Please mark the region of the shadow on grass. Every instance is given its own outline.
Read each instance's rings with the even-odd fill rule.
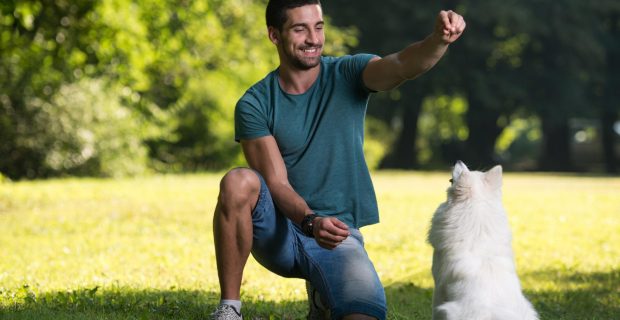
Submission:
[[[526,293],[540,314],[542,319],[569,319],[582,320],[586,319],[601,320],[620,319],[620,269],[607,272],[581,273],[559,270],[552,270],[537,272],[523,276],[529,277],[535,281],[552,282],[557,289],[546,291],[534,291]]]
[[[554,290],[542,291],[526,291],[525,295],[533,304],[540,316],[540,320],[605,320],[620,319],[620,269],[608,272],[576,273],[569,270],[548,270],[524,275],[523,279],[527,278],[531,282],[552,283]],[[432,290],[419,288],[409,284],[394,284],[386,287],[390,314],[389,319],[431,319],[432,297]]]
[[[607,272],[581,273],[568,270],[548,270],[525,275],[522,277],[530,282],[552,283],[554,289],[545,291],[526,291],[525,294],[535,307],[539,314],[541,320],[605,320],[620,319],[620,269]],[[389,319],[431,319],[432,297],[432,289],[419,288],[409,283],[396,283],[386,287],[386,294],[388,298],[389,310]]]
[[[122,319],[207,319],[219,301],[219,293],[199,291],[179,290],[135,290],[124,288],[95,288],[56,292],[50,292],[36,294],[25,287],[16,292],[9,293],[14,297],[3,297],[5,301],[8,299],[20,302],[11,306],[0,307],[0,319]],[[307,305],[305,301],[244,301],[243,310],[245,319],[301,319],[307,311]]]
[[[16,301],[15,305],[0,307],[0,319],[206,319],[219,300],[219,295],[212,292],[177,290],[145,290],[139,291],[122,288],[95,288],[70,291],[35,294],[27,286],[16,292],[0,292],[4,301]],[[556,320],[563,319],[618,319],[620,312],[620,269],[607,273],[574,273],[550,270],[524,275],[531,281],[552,281],[557,289],[539,292],[529,291],[525,293],[535,306],[542,319]],[[418,287],[410,283],[394,283],[385,287],[389,306],[388,319],[431,319],[432,289]],[[307,301],[287,300],[277,301],[244,301],[244,319],[304,319],[307,311]]]

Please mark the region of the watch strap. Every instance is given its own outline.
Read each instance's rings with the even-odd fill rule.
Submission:
[[[314,224],[314,220],[319,216],[315,214],[310,214],[305,216],[304,217],[301,222],[300,226],[302,231],[306,236],[310,237],[314,237],[313,230]]]

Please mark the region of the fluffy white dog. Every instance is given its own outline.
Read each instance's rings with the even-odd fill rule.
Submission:
[[[496,166],[487,172],[471,171],[460,160],[455,165],[452,175],[452,185],[448,189],[447,201],[441,204],[434,214],[428,240],[434,249],[432,272],[435,283],[433,302],[433,320],[523,320],[538,319],[538,315],[530,303],[523,295],[515,267],[511,243],[512,236],[506,214],[501,201],[502,170],[501,166]]]

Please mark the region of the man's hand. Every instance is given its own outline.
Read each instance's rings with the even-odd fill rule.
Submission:
[[[463,32],[466,26],[466,24],[462,16],[450,10],[448,11],[441,11],[438,16],[436,20],[434,32],[435,36],[439,37],[445,44],[451,44],[459,38]]]
[[[350,233],[346,224],[334,217],[317,217],[314,221],[313,233],[316,241],[322,247],[330,250],[335,248],[350,235]]]

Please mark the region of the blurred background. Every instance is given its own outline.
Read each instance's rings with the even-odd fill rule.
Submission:
[[[190,172],[225,169],[245,163],[234,138],[233,115],[235,103],[246,89],[279,65],[276,50],[267,39],[264,18],[265,0],[2,0],[0,8],[0,179],[35,179],[62,176],[123,176],[159,172]],[[459,158],[475,169],[502,163],[506,170],[617,173],[620,168],[620,2],[616,0],[583,1],[579,0],[509,0],[415,1],[395,0],[369,1],[323,0],[323,9],[327,21],[325,55],[339,55],[365,52],[386,55],[429,35],[439,9],[453,9],[465,17],[468,29],[433,70],[391,92],[373,94],[369,105],[366,127],[366,156],[371,169],[446,169]]]

